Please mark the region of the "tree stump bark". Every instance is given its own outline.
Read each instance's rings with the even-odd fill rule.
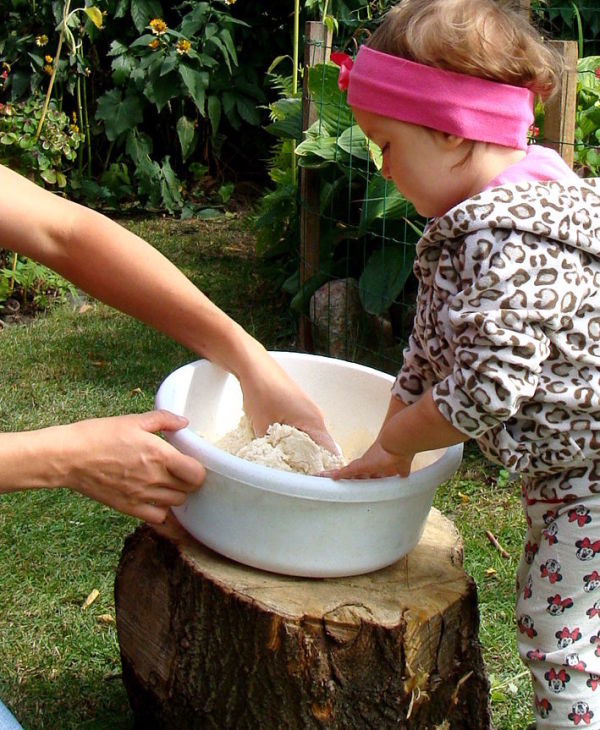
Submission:
[[[124,682],[139,729],[179,730],[217,728],[269,730],[339,730],[400,728],[410,730],[486,730],[490,727],[489,688],[478,641],[478,614],[475,584],[462,568],[462,542],[452,523],[433,509],[419,545],[409,555],[387,568],[363,576],[329,579],[305,579],[272,574],[237,564],[207,549],[186,533],[174,519],[159,527],[142,526],[126,539],[115,582],[116,615]]]

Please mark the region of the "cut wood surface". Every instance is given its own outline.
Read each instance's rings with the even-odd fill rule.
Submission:
[[[462,542],[452,523],[433,508],[419,545],[407,556],[388,568],[361,576],[327,579],[305,579],[268,573],[235,563],[209,550],[188,535],[174,519],[159,528],[141,526],[125,543],[115,585],[117,624],[125,684],[139,728],[258,728],[265,730],[284,728],[398,728],[484,730],[490,727],[487,680],[480,653],[475,585],[462,568]]]

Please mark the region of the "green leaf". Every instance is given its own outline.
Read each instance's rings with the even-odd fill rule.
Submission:
[[[193,150],[194,146],[195,132],[195,127],[194,122],[185,116],[183,115],[177,120],[176,128],[182,152],[182,158],[185,163],[189,155]]]
[[[132,129],[127,136],[126,145],[126,151],[137,166],[141,165],[144,160],[148,160],[152,151],[152,140],[148,135],[139,133],[136,129]]]
[[[40,172],[40,174],[43,180],[50,184],[55,184],[57,180],[56,170],[50,169],[45,169]]]
[[[191,96],[198,110],[205,117],[205,92],[208,85],[208,74],[205,72],[200,72],[182,63],[179,67],[179,73],[187,90]]]
[[[131,0],[131,4],[130,8],[131,16],[137,31],[141,33],[148,24],[151,19],[156,18],[163,18],[163,11],[160,3],[156,0]]]
[[[233,40],[231,35],[228,29],[222,28],[219,33],[220,36],[226,48],[233,63],[236,65],[238,64],[237,54]]]
[[[302,138],[302,100],[299,98],[285,98],[272,103],[269,107],[274,121],[265,127],[266,131],[278,137],[299,140]]]
[[[130,0],[119,0],[117,7],[114,13],[114,18],[119,18],[124,17],[128,10],[130,6]]]
[[[111,66],[113,70],[112,77],[113,81],[116,86],[121,86],[125,84],[130,77],[135,64],[135,60],[126,55],[120,55],[113,59]]]
[[[126,53],[129,47],[117,39],[111,42],[108,53],[106,54],[110,57],[113,57],[122,55]]]
[[[232,114],[235,108],[236,99],[236,95],[229,91],[224,91],[222,95],[222,102],[223,110],[228,118]]]
[[[381,175],[374,175],[370,180],[365,192],[365,197],[362,202],[361,217],[359,227],[362,234],[369,229],[372,223],[378,219],[396,220],[404,218],[412,219],[418,217],[414,208],[398,191],[393,184],[389,184]]]
[[[240,96],[236,101],[236,108],[241,118],[249,124],[256,126],[260,125],[261,117],[255,103],[251,102],[246,98]]]
[[[359,281],[359,295],[364,308],[367,312],[377,315],[383,314],[395,300],[402,290],[413,268],[413,258],[414,252],[412,247],[392,245],[388,245],[370,255]]]
[[[155,104],[158,111],[160,112],[168,101],[178,95],[181,89],[179,77],[175,71],[163,76],[158,73],[152,73],[149,78],[144,88],[144,94],[148,100]]]
[[[218,194],[224,204],[228,202],[231,197],[234,191],[234,183],[230,182],[229,183],[225,183],[218,188]]]
[[[361,129],[358,125],[352,125],[342,132],[338,137],[337,142],[339,147],[350,155],[359,159],[366,160],[370,159],[369,148],[369,143]]]
[[[596,69],[600,67],[600,56],[589,56],[578,59],[577,64],[578,82],[583,88],[591,90],[597,93],[600,92],[600,81],[595,74]]]
[[[217,133],[220,122],[222,109],[219,97],[215,95],[209,95],[207,102],[208,114],[210,121],[213,138]]]
[[[205,23],[205,17],[210,11],[210,7],[208,3],[205,2],[195,3],[195,4],[192,10],[183,17],[180,28],[183,35],[190,38],[197,33],[199,28],[203,27]]]
[[[207,38],[207,43],[211,43],[215,45],[221,52],[228,68],[229,73],[231,74],[232,70],[229,55],[225,46],[222,42],[221,39],[216,36],[211,36],[213,37]]]
[[[299,289],[290,302],[290,308],[294,311],[300,314],[307,314],[308,310],[310,299],[316,290],[321,286],[328,281],[330,277],[325,273],[319,273],[310,277]]]
[[[208,207],[203,209],[199,211],[196,217],[202,220],[207,220],[212,219],[219,218],[223,216],[223,212],[217,209]]]
[[[114,141],[121,134],[135,127],[143,121],[143,115],[141,105],[137,96],[131,95],[122,96],[121,92],[117,89],[113,89],[99,98],[96,113],[97,118],[103,120],[105,124],[106,135],[109,141]]]
[[[306,139],[297,146],[295,150],[296,155],[301,159],[299,161],[302,166],[309,167],[318,167],[323,166],[325,160],[328,163],[336,159],[338,152],[337,141],[335,137],[323,137],[319,138],[310,138]]]
[[[147,48],[149,44],[157,38],[152,34],[144,34],[136,39],[130,44],[129,48],[132,49],[138,48],[140,47]]]
[[[166,208],[171,212],[182,207],[183,203],[180,191],[181,185],[170,164],[170,159],[167,155],[163,161],[161,169],[161,191],[162,201]]]
[[[168,56],[163,60],[160,70],[160,74],[161,76],[165,75],[171,71],[175,69],[179,62],[178,56],[176,52],[170,52]]]
[[[309,68],[308,73],[308,86],[312,101],[315,106],[317,114],[322,123],[326,124],[332,135],[337,137],[345,129],[353,124],[352,113],[346,102],[346,98],[340,91],[337,83],[339,72],[339,67],[331,62],[326,64],[318,64]]]

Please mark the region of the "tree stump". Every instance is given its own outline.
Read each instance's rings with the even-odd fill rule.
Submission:
[[[335,729],[484,730],[490,729],[489,688],[478,641],[478,613],[475,584],[462,568],[462,542],[452,523],[433,508],[420,543],[409,555],[386,569],[350,578],[308,579],[276,575],[237,564],[209,550],[189,536],[174,519],[157,528],[142,526],[126,539],[118,569],[115,586],[116,617],[125,685],[138,728],[168,730],[223,728],[267,730]]]

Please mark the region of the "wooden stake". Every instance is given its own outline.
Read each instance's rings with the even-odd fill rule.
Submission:
[[[543,144],[559,152],[564,161],[573,168],[576,118],[577,94],[577,70],[578,48],[577,41],[550,41],[549,43],[557,49],[565,61],[565,69],[562,75],[559,90],[545,105],[544,138]]]
[[[300,180],[300,286],[319,271],[320,223],[320,188],[318,171],[301,168]],[[318,117],[318,112],[311,102],[308,90],[308,67],[323,63],[329,59],[331,44],[331,33],[323,22],[306,22],[305,31],[304,70],[303,79],[303,121],[302,128],[304,132]],[[300,346],[307,351],[313,350],[312,343],[310,320],[305,314],[300,317]]]

